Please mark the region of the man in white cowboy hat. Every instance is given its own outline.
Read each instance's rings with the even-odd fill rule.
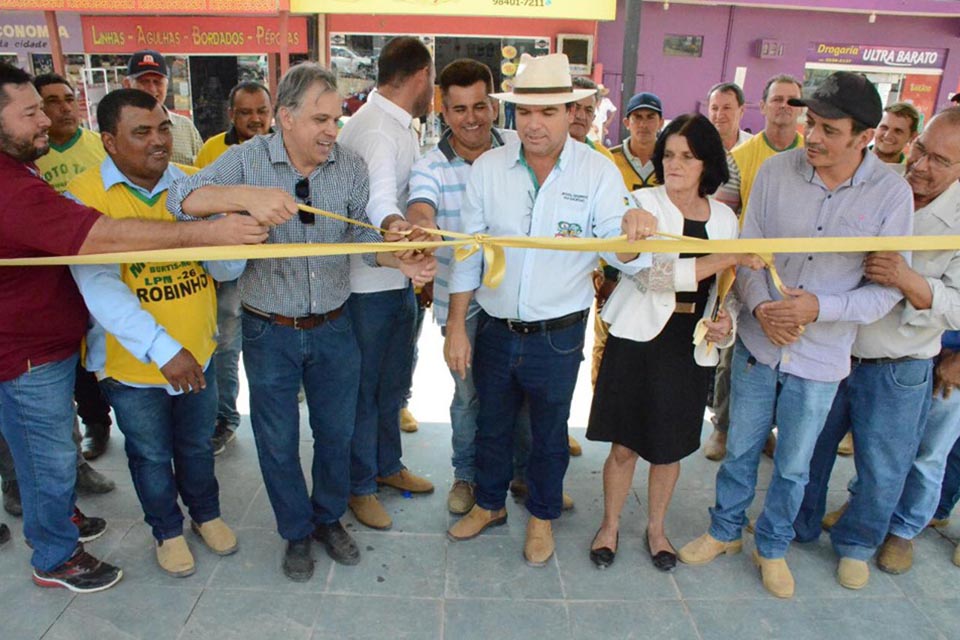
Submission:
[[[533,442],[527,473],[529,496],[525,506],[530,513],[523,555],[530,566],[545,566],[555,550],[550,522],[561,514],[563,478],[569,461],[567,420],[582,353],[586,321],[593,294],[591,275],[597,259],[596,253],[514,249],[507,248],[504,280],[497,288],[481,285],[482,261],[479,253],[452,267],[445,353],[449,367],[463,377],[471,363],[479,402],[476,441],[476,505],[447,532],[451,540],[467,540],[506,520],[505,500],[512,473],[512,424],[525,398],[529,401]],[[498,236],[562,237],[613,237],[625,232],[630,241],[647,237],[656,230],[656,220],[648,212],[628,208],[628,194],[618,171],[609,161],[568,135],[574,113],[571,105],[594,91],[573,88],[566,55],[556,54],[535,58],[524,54],[511,92],[491,95],[506,102],[515,103],[519,141],[488,151],[474,162],[461,210],[463,231]],[[634,253],[603,256],[628,274],[649,265],[649,256]],[[465,327],[466,312],[473,295],[481,308],[475,343],[471,350]]]

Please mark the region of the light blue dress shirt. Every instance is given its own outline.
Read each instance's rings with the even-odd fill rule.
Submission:
[[[621,221],[631,202],[619,171],[609,159],[568,136],[555,167],[538,190],[531,170],[522,157],[522,146],[518,141],[488,151],[474,162],[461,210],[463,232],[505,236],[607,238],[621,235]],[[462,262],[453,263],[450,294],[475,290],[477,303],[492,317],[525,321],[542,321],[560,317],[589,308],[594,297],[591,273],[597,267],[598,254],[586,252],[506,248],[506,275],[498,288],[492,289],[482,285],[482,256],[479,252]],[[603,254],[605,260],[625,273],[634,274],[651,263],[650,254],[642,254],[629,263],[622,263],[612,254]]]
[[[137,297],[121,279],[120,265],[72,265],[71,272],[91,314],[92,324],[86,336],[87,351],[84,368],[102,375],[106,358],[106,332],[114,335],[123,346],[140,361],[164,367],[182,348],[140,303]],[[101,173],[105,190],[122,183],[150,198],[166,191],[172,182],[187,175],[171,163],[153,190],[149,191],[131,182],[116,166],[109,156],[101,165]],[[204,261],[204,269],[217,281],[227,281],[237,279],[245,268],[246,260]],[[171,395],[179,394],[169,385],[145,385],[120,381],[129,386],[141,388],[163,387]],[[79,202],[78,198],[68,192],[67,196]],[[206,371],[208,361],[202,364]]]
[[[781,298],[766,270],[756,272],[744,267],[739,268],[735,287],[744,304],[739,317],[738,334],[749,351],[761,363],[807,380],[830,382],[842,380],[849,374],[851,350],[859,325],[872,323],[885,316],[903,296],[899,290],[865,281],[863,262],[867,254],[862,253],[775,254],[775,264],[784,284],[818,295],[820,311],[817,320],[807,325],[799,340],[785,347],[778,347],[769,341],[752,312],[762,302]],[[830,191],[807,160],[804,148],[778,154],[763,163],[751,191],[741,238],[787,238],[904,236],[913,234],[913,197],[909,184],[868,151],[851,179]]]

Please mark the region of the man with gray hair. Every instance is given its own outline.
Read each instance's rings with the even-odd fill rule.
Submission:
[[[264,481],[281,536],[288,542],[282,569],[291,580],[306,581],[312,576],[311,538],[321,542],[335,562],[355,565],[361,558],[357,546],[339,522],[346,509],[350,485],[350,445],[356,410],[360,371],[360,356],[348,309],[344,305],[350,293],[350,265],[348,255],[250,260],[239,282],[242,309],[243,358],[250,386],[251,420]],[[180,218],[204,217],[219,212],[246,212],[270,228],[268,243],[380,242],[378,232],[334,220],[317,220],[315,214],[299,209],[300,205],[315,206],[367,224],[368,170],[361,158],[336,143],[341,102],[334,75],[316,63],[302,63],[292,68],[278,83],[276,115],[277,132],[233,146],[203,171],[172,184],[168,194],[168,208]],[[308,494],[299,458],[299,414],[297,394],[302,383],[305,391],[314,443],[312,470],[312,495]],[[364,255],[366,264],[396,266],[416,282],[432,277],[433,258],[403,264],[391,254]]]

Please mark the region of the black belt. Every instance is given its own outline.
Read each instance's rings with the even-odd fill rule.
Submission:
[[[914,361],[921,361],[927,359],[920,359],[911,357],[889,358],[884,357],[882,358],[862,358],[854,356],[851,356],[851,362],[858,365],[862,364],[873,365],[891,364]]]
[[[558,318],[541,321],[530,322],[492,317],[491,318],[506,325],[509,330],[515,333],[528,334],[539,333],[554,330],[558,330],[570,327],[585,319],[589,313],[589,308],[581,311],[575,312]]]
[[[329,321],[336,320],[343,312],[343,305],[338,308],[324,314],[315,314],[299,317],[289,317],[278,314],[267,313],[245,305],[241,305],[244,312],[256,317],[270,322],[274,324],[293,328],[299,330],[311,330]]]

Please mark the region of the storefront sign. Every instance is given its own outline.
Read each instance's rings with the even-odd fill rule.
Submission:
[[[519,17],[535,18],[598,20],[613,20],[616,16],[616,0],[594,0],[587,2],[580,0],[291,0],[291,13],[371,14],[385,14],[451,16]]]
[[[808,49],[807,62],[855,66],[861,66],[924,69],[943,69],[946,61],[946,49],[937,49],[902,47],[892,47],[871,45],[811,42]]]
[[[928,75],[908,74],[903,77],[901,88],[900,100],[912,103],[921,113],[924,122],[929,121],[936,109],[936,99],[940,87],[941,77]]]
[[[168,14],[276,14],[279,4],[278,0],[51,0],[0,0],[0,10],[47,11],[66,11],[90,13],[127,13]]]
[[[156,49],[169,54],[228,54],[275,53],[280,51],[282,37],[279,18],[234,17],[227,20],[220,18],[181,16],[176,17],[132,16],[83,16],[81,20],[85,53],[127,53],[145,48]],[[308,52],[306,17],[290,17],[286,34],[289,53],[304,53]]]
[[[32,12],[3,12],[0,16],[0,51],[50,52],[48,28],[42,13]],[[83,52],[79,17],[75,15],[59,17],[59,33],[64,53],[79,53]]]

